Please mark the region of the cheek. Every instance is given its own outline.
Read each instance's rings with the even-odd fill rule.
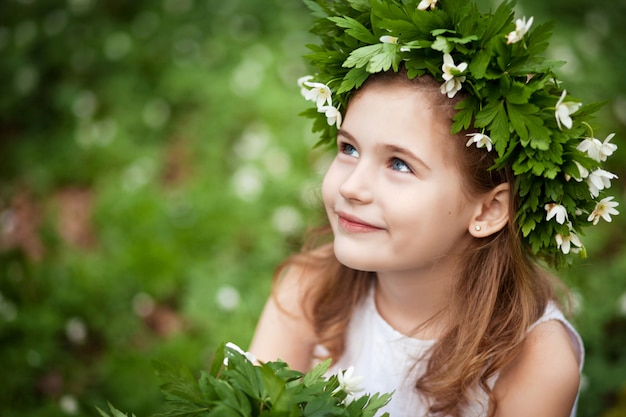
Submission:
[[[335,166],[335,162],[332,162],[323,178],[322,187],[322,197],[325,205],[327,206],[334,201],[337,189],[337,178]]]

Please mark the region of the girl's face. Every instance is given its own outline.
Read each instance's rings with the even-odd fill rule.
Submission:
[[[397,82],[368,84],[352,99],[338,137],[338,153],[325,175],[322,189],[325,206],[334,234],[334,249],[339,262],[354,269],[378,272],[416,272],[446,265],[452,266],[472,238],[468,230],[478,202],[467,197],[462,191],[462,177],[454,163],[452,138],[442,116],[431,105],[427,96],[412,86]]]

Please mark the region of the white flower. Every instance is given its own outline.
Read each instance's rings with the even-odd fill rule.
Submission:
[[[617,175],[602,169],[598,169],[589,174],[587,181],[589,188],[591,196],[595,198],[599,196],[599,191],[610,188],[611,184],[610,180],[618,178]]]
[[[606,137],[606,139],[602,142],[596,138],[588,138],[584,140],[578,145],[577,149],[588,154],[591,158],[599,162],[603,162],[617,150],[617,145],[610,143],[611,139],[616,135],[612,133]]]
[[[563,254],[567,254],[571,251],[575,253],[579,251],[582,246],[581,242],[577,235],[572,232],[571,231],[569,235],[564,236],[558,233],[555,238],[557,243],[557,247],[562,250]],[[572,247],[572,245],[575,246],[577,247]]]
[[[417,9],[422,10],[427,10],[428,8],[433,9],[434,9],[436,5],[438,0],[422,0],[417,7]]]
[[[556,105],[555,115],[559,129],[563,129],[562,128],[561,124],[569,129],[572,127],[573,122],[571,118],[571,114],[575,113],[582,105],[581,103],[571,102],[564,102],[567,93],[565,89],[561,96]]]
[[[382,36],[379,38],[380,42],[384,43],[393,44],[397,44],[398,42],[398,38],[393,36],[385,35],[386,36]]]
[[[335,389],[334,393],[341,391],[345,392],[347,395],[345,401],[347,405],[355,399],[355,394],[365,390],[359,385],[363,382],[364,378],[363,376],[354,376],[354,367],[350,366],[347,370],[338,372],[337,375],[339,386]]]
[[[330,88],[324,84],[318,83],[310,83],[312,88],[309,90],[305,96],[305,99],[311,101],[316,102],[318,109],[324,106],[325,104],[332,105],[332,101],[331,92]]]
[[[573,178],[578,182],[580,182],[584,179],[588,178],[590,172],[577,161],[574,161],[574,163],[578,169],[579,175],[574,177]],[[566,174],[565,173],[565,177],[566,181],[568,181],[572,178],[570,175]]]
[[[598,202],[595,207],[593,211],[589,216],[587,220],[592,221],[594,226],[598,223],[600,218],[603,218],[606,222],[611,222],[611,215],[617,215],[620,213],[614,208],[619,205],[617,202],[611,201],[615,197],[611,196],[603,199]]]
[[[576,160],[575,163],[578,168],[580,175],[580,177],[575,179],[580,182],[581,181],[584,179],[588,178],[589,174],[589,171],[578,162]]]
[[[521,40],[531,27],[534,18],[532,16],[527,22],[525,16],[524,18],[516,20],[516,29],[507,35],[507,44],[512,44],[517,42]]]
[[[318,109],[326,105],[332,105],[332,92],[328,86],[324,84],[316,82],[311,82],[312,76],[305,76],[298,79],[298,84],[301,88],[301,93],[305,99],[316,103]]]
[[[227,342],[225,346],[239,353],[244,356],[247,360],[253,363],[255,363],[257,360],[256,356],[252,353],[250,352],[244,352],[240,347],[235,344],[231,342]],[[228,364],[228,357],[226,357],[223,362],[226,367]]]
[[[331,126],[336,123],[338,130],[341,126],[342,120],[342,116],[340,111],[334,106],[330,105],[331,106],[325,106],[317,108],[319,112],[324,113],[327,118],[327,124]]]
[[[453,98],[462,87],[462,83],[465,81],[466,77],[460,75],[468,68],[468,64],[464,62],[456,66],[451,55],[446,53],[443,57],[444,62],[442,66],[443,78],[445,81],[440,90],[442,94],[447,94],[449,98]]]
[[[301,88],[301,92],[302,96],[306,96],[309,90],[307,87],[307,83],[314,77],[312,75],[308,75],[306,76],[300,77],[297,81],[298,86]]]
[[[555,203],[545,204],[544,208],[547,212],[546,221],[550,221],[554,216],[558,224],[564,224],[567,219],[568,221],[568,216],[566,208],[563,206]]]
[[[471,138],[466,142],[466,147],[470,147],[474,142],[478,148],[486,147],[488,152],[492,150],[492,141],[490,137],[481,133],[473,133],[465,135]]]

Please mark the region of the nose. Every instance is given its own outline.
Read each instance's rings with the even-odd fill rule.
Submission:
[[[373,182],[374,180],[371,175],[371,171],[362,159],[346,176],[339,187],[339,194],[345,199],[352,202],[363,204],[370,203],[373,199]]]

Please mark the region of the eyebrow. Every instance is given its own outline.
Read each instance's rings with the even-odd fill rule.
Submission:
[[[424,161],[408,149],[392,144],[382,144],[378,146],[388,152],[402,155],[409,159],[413,160],[427,170],[430,171],[432,170]],[[338,136],[343,136],[351,141],[358,142],[353,135],[348,132],[344,129],[340,129],[338,132]]]

